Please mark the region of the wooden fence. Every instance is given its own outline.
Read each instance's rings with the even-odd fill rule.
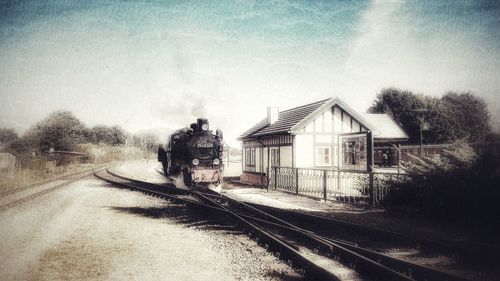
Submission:
[[[378,206],[388,192],[386,185],[387,181],[404,180],[410,179],[407,174],[386,173],[355,170],[330,170],[307,168],[273,167],[271,170],[269,187],[274,189],[291,193],[319,199],[364,205]]]

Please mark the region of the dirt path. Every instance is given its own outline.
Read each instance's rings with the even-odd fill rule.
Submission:
[[[70,279],[87,280],[291,280],[301,279],[292,269],[278,260],[245,236],[237,233],[229,226],[220,226],[195,215],[181,206],[170,205],[161,200],[148,197],[139,193],[113,188],[97,179],[87,178],[34,201],[0,213],[0,273],[3,280],[66,280]]]

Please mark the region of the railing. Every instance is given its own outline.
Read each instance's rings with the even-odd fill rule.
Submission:
[[[307,168],[273,167],[271,170],[269,187],[274,189],[305,196],[327,200],[358,204],[375,206],[379,204],[387,194],[388,190],[385,183],[388,181],[403,180],[408,180],[408,175],[402,174],[371,172],[356,170],[328,170]]]

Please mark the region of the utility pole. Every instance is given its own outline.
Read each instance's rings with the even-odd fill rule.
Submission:
[[[419,140],[420,144],[419,155],[421,158],[423,155],[423,132],[424,128],[426,131],[428,128],[427,124],[424,124],[424,118],[423,114],[424,112],[428,112],[430,110],[423,108],[419,108],[411,111],[419,113],[417,118],[419,122]],[[425,126],[425,128],[422,127]]]

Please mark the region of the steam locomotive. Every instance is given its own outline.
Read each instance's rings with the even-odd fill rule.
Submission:
[[[171,134],[165,149],[160,146],[158,150],[158,161],[162,163],[164,174],[169,177],[175,177],[182,175],[184,183],[187,187],[205,187],[211,184],[219,184],[222,180],[222,174],[224,166],[222,162],[223,156],[223,138],[222,131],[217,128],[215,136],[209,128],[208,120],[204,118],[198,118],[196,123],[192,123],[189,128],[179,129]]]

